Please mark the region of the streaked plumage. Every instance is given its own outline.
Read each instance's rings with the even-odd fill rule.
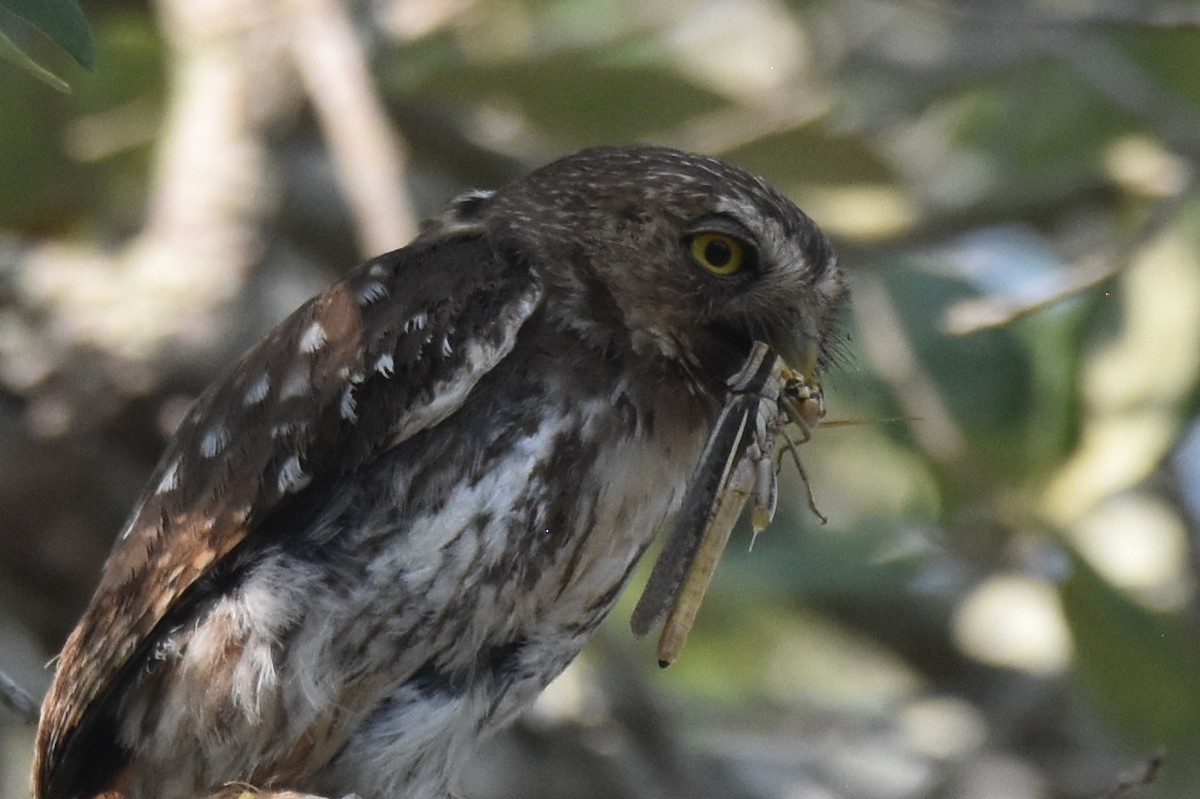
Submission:
[[[551,164],[493,194],[473,193],[458,199],[409,246],[367,262],[299,309],[197,400],[166,452],[105,566],[97,594],[66,645],[42,714],[34,776],[37,799],[70,799],[101,794],[160,799],[205,795],[228,782],[369,798],[445,796],[456,765],[481,732],[509,720],[570,662],[611,607],[637,560],[679,502],[733,374],[759,339],[807,374],[824,360],[843,287],[828,242],[809,218],[760,180],[716,160],[661,148],[593,149]]]

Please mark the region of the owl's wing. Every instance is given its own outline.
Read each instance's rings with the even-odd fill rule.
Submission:
[[[107,749],[116,735],[104,706],[161,623],[191,585],[241,545],[252,546],[256,528],[296,495],[356,469],[379,452],[443,420],[460,406],[474,384],[512,350],[518,331],[541,299],[541,287],[523,258],[498,250],[486,236],[458,236],[408,247],[367,262],[297,310],[196,401],[179,428],[109,558],[91,604],[63,650],[56,678],[44,705],[34,770],[37,797],[67,799],[95,786],[96,772],[116,767],[92,762],[98,736],[107,736]]]

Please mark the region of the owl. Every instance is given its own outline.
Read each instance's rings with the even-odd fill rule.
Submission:
[[[457,198],[406,247],[365,262],[294,312],[197,399],[175,434],[106,562],[94,597],[63,649],[39,725],[33,781],[36,799],[191,799],[234,785],[368,799],[446,797],[458,766],[483,734],[514,718],[574,658],[612,607],[640,557],[681,502],[734,376],[761,342],[797,373],[812,377],[828,360],[845,285],[829,243],[813,221],[764,181],[722,161],[659,147],[595,148],[558,160],[494,192],[473,192]]]

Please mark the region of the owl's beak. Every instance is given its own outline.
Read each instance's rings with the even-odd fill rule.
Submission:
[[[783,360],[789,368],[803,376],[805,382],[811,383],[815,382],[815,374],[819,361],[820,347],[816,338],[807,334],[802,330],[790,330],[782,335],[772,335],[767,343]]]

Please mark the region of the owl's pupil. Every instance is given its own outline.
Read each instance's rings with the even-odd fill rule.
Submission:
[[[707,261],[714,267],[724,267],[729,263],[733,255],[732,249],[727,242],[719,240],[712,240],[705,245],[704,254]]]

